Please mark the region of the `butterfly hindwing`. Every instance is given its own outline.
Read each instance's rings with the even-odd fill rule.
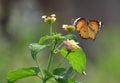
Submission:
[[[97,33],[100,27],[99,22],[99,21],[94,20],[90,20],[89,23],[89,27],[91,27],[95,33]]]
[[[83,25],[79,32],[80,36],[83,38],[89,38],[89,32],[88,34],[89,30],[89,29],[87,25]]]

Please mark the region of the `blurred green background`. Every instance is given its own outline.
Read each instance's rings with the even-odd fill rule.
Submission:
[[[30,50],[29,52],[28,46],[29,44],[34,42],[38,42],[40,37],[43,36],[49,32],[49,26],[44,23],[41,18],[42,15],[49,15],[53,13],[55,13],[57,17],[57,20],[54,26],[54,31],[58,32],[62,32],[63,34],[67,34],[61,29],[62,24],[71,24],[72,20],[78,17],[84,17],[88,19],[94,19],[102,21],[104,25],[97,35],[97,38],[94,40],[89,39],[87,40],[81,39],[78,34],[79,33],[75,33],[78,37],[79,42],[80,40],[80,46],[82,47],[86,54],[87,58],[87,66],[86,71],[87,75],[85,76],[76,75],[77,79],[82,81],[82,83],[119,83],[120,81],[120,46],[119,41],[120,43],[120,36],[119,38],[120,32],[120,1],[118,0],[0,0],[0,83],[6,83],[6,74],[10,71],[18,68],[34,66],[35,64],[30,55]],[[34,77],[34,78],[30,77],[14,82],[17,83],[40,83],[38,78]],[[40,56],[40,61],[43,67],[47,66],[46,65],[47,59],[48,58],[47,54],[43,56]],[[59,57],[55,58],[60,61]],[[42,51],[41,55],[44,53]]]

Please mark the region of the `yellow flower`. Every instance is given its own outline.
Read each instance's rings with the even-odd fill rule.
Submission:
[[[49,24],[51,24],[55,22],[56,20],[55,16],[57,16],[55,14],[51,14],[51,16],[48,16],[48,17],[44,15],[43,17],[42,15],[42,17],[44,21],[45,22]]]
[[[73,25],[69,25],[65,24],[61,27],[65,29],[63,30],[69,31],[67,32],[71,32],[75,31],[75,27]]]
[[[68,40],[64,41],[64,45],[67,49],[72,51],[73,50],[78,49],[76,48],[81,48],[77,45],[80,43],[73,41],[75,40],[71,40],[67,39]]]

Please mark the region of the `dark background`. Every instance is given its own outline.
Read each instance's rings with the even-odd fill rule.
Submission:
[[[120,0],[0,0],[0,83],[6,83],[6,74],[10,71],[18,68],[25,67],[34,66],[35,64],[30,55],[30,50],[29,52],[28,46],[29,44],[34,42],[38,42],[40,37],[43,36],[49,32],[49,27],[42,21],[41,16],[44,15],[49,15],[55,12],[57,20],[54,26],[54,30],[57,32],[62,32],[63,34],[67,34],[66,33],[62,28],[62,24],[70,24],[73,22],[72,20],[78,17],[84,17],[87,19],[94,19],[102,21],[104,25],[97,35],[97,38],[94,40],[89,39],[87,40],[81,39],[78,34],[79,33],[74,33],[77,35],[80,42],[80,46],[82,47],[86,54],[87,58],[87,66],[86,71],[87,75],[86,76],[82,76],[78,75],[76,76],[78,80],[80,80],[84,83],[119,83],[120,81],[119,76],[120,78],[120,64],[119,66],[120,60],[120,36],[119,38],[120,32]],[[18,81],[14,83],[39,83],[39,79],[37,78],[33,78],[29,77],[31,78],[26,78]],[[40,61],[43,67],[46,65],[47,60],[48,56],[46,55],[42,56],[41,52]],[[60,61],[59,57],[56,59]],[[45,60],[42,59],[44,58]]]

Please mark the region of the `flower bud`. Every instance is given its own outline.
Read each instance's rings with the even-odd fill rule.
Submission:
[[[66,24],[61,27],[64,28],[64,30],[69,31],[67,32],[71,32],[75,31],[75,27],[72,25],[66,25]]]
[[[66,39],[68,40],[64,41],[64,45],[67,49],[72,51],[73,50],[78,49],[76,48],[81,48],[78,46],[78,42],[76,42],[73,40]]]
[[[47,17],[48,16],[42,16],[42,17],[44,21],[45,22],[49,24],[51,24],[55,22],[56,20],[55,16],[57,15],[53,14],[52,15]]]

